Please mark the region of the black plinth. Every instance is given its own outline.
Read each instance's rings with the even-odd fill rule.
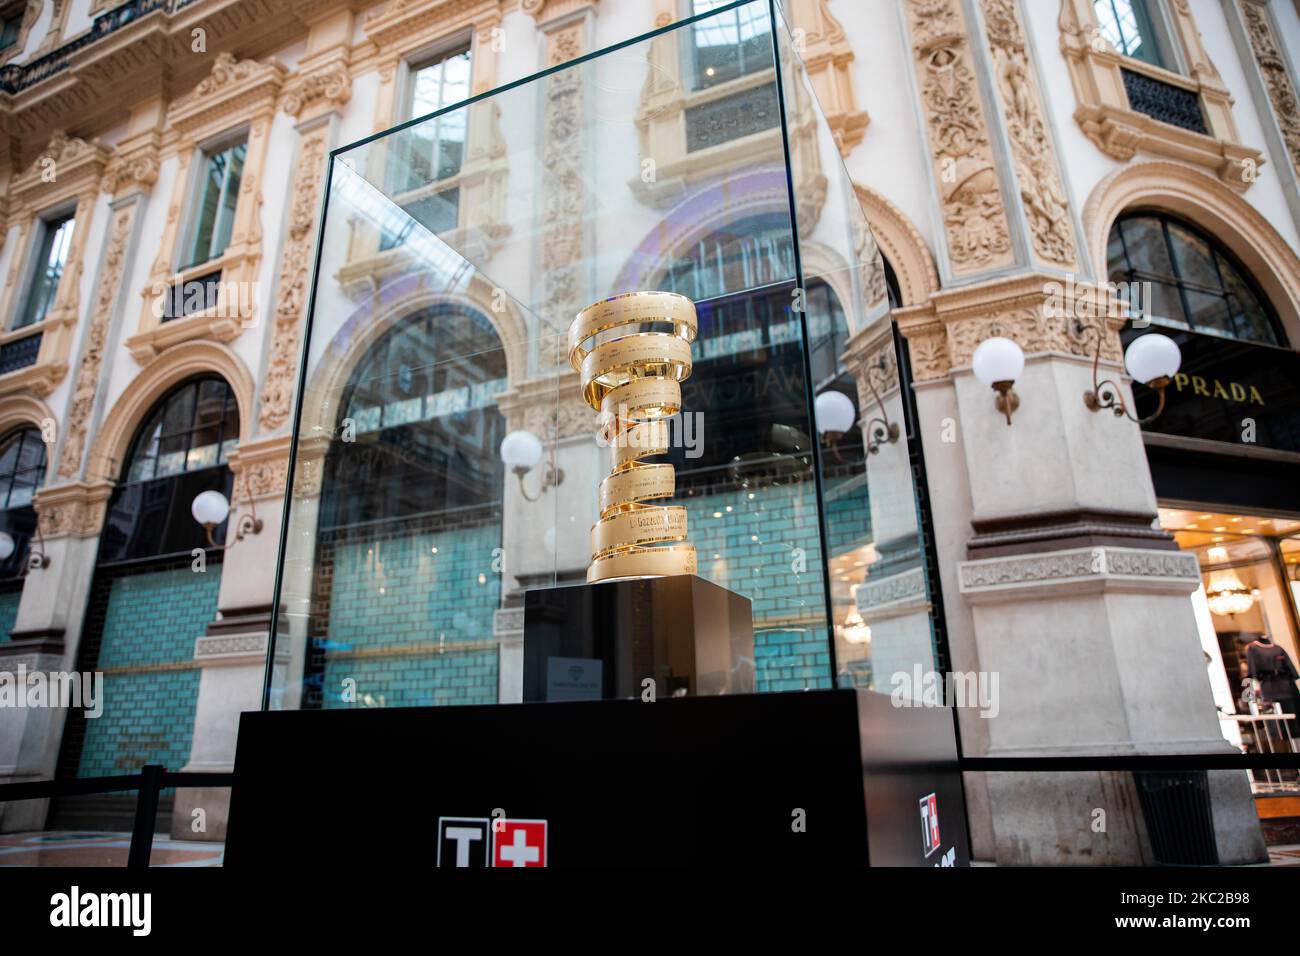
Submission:
[[[225,856],[226,867],[335,871],[342,856],[359,873],[415,873],[456,865],[461,846],[467,863],[478,867],[524,857],[513,844],[540,850],[534,864],[594,867],[703,866],[729,873],[739,866],[839,869],[857,865],[962,866],[969,862],[965,816],[951,709],[895,708],[887,695],[848,689],[730,696],[425,708],[362,708],[324,711],[246,712],[241,717]]]
[[[525,595],[523,700],[527,701],[586,700],[646,697],[647,679],[653,680],[654,697],[751,693],[755,688],[751,601],[693,574],[664,577],[583,584],[528,590]]]

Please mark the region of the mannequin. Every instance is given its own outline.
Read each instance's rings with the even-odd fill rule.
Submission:
[[[1269,635],[1262,634],[1246,646],[1249,677],[1259,682],[1259,699],[1264,702],[1278,702],[1285,713],[1296,715],[1299,694],[1296,686],[1297,672],[1285,650],[1273,643]],[[1294,718],[1289,721],[1292,738],[1297,738],[1297,722]]]

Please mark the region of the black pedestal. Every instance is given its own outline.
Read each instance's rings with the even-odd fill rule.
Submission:
[[[342,855],[358,873],[418,873],[430,867],[510,865],[516,862],[556,866],[704,866],[731,873],[738,866],[822,867],[828,872],[855,865],[963,866],[968,860],[965,814],[951,709],[894,707],[884,694],[846,689],[674,699],[447,707],[244,713],[241,717],[225,856],[226,867],[334,871]]]
[[[653,686],[654,697],[667,697],[751,693],[755,683],[751,601],[693,574],[608,582],[529,590],[525,596],[523,701],[591,700],[648,697],[647,689]]]

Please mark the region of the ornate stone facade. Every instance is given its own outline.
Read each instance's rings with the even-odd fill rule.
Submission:
[[[908,0],[906,6],[935,180],[941,201],[947,251],[953,274],[962,275],[1012,263],[1013,259],[1010,230],[970,47],[967,27],[958,0]]]
[[[72,478],[79,474],[87,437],[90,417],[99,387],[107,334],[123,282],[124,269],[136,214],[136,206],[132,204],[116,211],[109,226],[108,242],[98,279],[97,290],[66,421],[63,446],[57,474],[61,478]]]
[[[1267,3],[1260,0],[1238,0],[1249,39],[1285,145],[1293,165],[1300,173],[1300,103],[1270,16]]]
[[[1044,263],[1067,268],[1076,268],[1079,262],[1068,198],[1058,170],[1053,144],[1047,127],[1033,64],[1014,0],[981,0],[981,4],[1008,136],[1015,162],[1020,192],[1035,252]]]

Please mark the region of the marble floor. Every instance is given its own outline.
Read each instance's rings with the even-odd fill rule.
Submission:
[[[0,867],[19,866],[91,867],[125,867],[130,845],[130,833],[79,831],[51,831],[30,833],[0,834]],[[224,853],[224,843],[173,840],[161,833],[154,837],[150,866],[220,866]]]

